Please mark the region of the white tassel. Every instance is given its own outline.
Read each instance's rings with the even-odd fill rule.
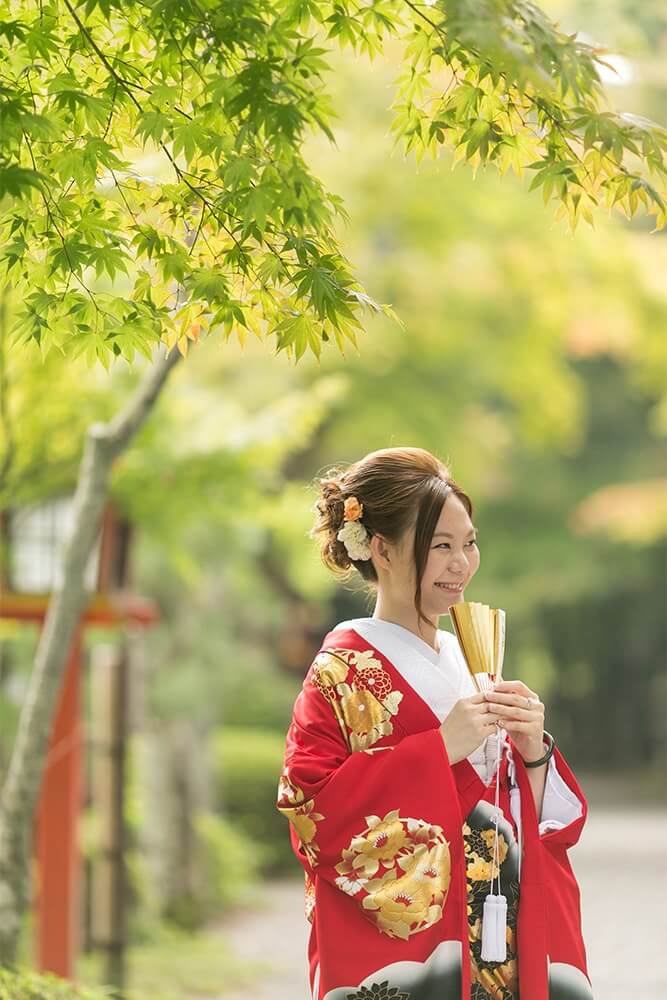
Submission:
[[[498,834],[501,752],[505,744],[504,731],[497,723],[495,736],[489,736],[487,741],[493,741],[490,750],[496,752],[495,788],[494,841],[493,857],[491,863],[491,889],[493,888],[494,872],[498,871],[498,896],[489,891],[485,898],[482,917],[482,935],[481,960],[491,962],[505,962],[507,955],[506,931],[507,927],[507,899],[500,891],[500,868]]]
[[[486,896],[483,909],[482,924],[482,942],[481,957],[483,961],[505,962],[507,954],[506,947],[507,901],[504,895],[494,895],[490,893]]]

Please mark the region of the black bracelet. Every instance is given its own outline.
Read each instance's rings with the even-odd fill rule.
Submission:
[[[543,730],[544,737],[546,737],[548,742],[548,747],[544,755],[540,759],[530,762],[524,761],[525,767],[536,767],[548,762],[552,755],[555,745],[555,741],[552,735],[545,730]]]

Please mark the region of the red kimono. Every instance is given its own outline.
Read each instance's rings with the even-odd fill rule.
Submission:
[[[328,633],[306,676],[293,710],[276,806],[289,820],[292,846],[305,871],[305,906],[311,929],[308,947],[309,979],[314,1000],[593,1000],[581,927],[579,889],[566,850],[578,841],[587,813],[586,798],[558,748],[553,749],[558,772],[583,805],[582,816],[567,825],[541,834],[526,768],[518,751],[511,754],[520,795],[521,857],[517,842],[517,828],[509,809],[508,756],[500,763],[500,869],[493,872],[508,902],[506,962],[481,961],[481,913],[493,863],[493,811],[495,779],[487,786],[467,758],[451,765],[439,729],[441,720],[387,657],[353,628],[338,628]]]

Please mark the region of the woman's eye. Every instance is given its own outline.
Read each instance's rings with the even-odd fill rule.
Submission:
[[[466,543],[466,544],[471,545],[475,545],[477,544],[477,540],[475,539]],[[449,545],[449,543],[439,543],[439,545],[435,547],[440,547],[444,545]]]

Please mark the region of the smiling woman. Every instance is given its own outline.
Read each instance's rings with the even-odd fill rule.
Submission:
[[[461,597],[481,564],[470,500],[438,458],[417,447],[375,450],[345,470],[333,470],[320,480],[313,536],[320,540],[323,562],[338,575],[356,568],[377,597],[373,616],[338,623],[324,638],[295,702],[278,789],[277,809],[289,820],[291,845],[305,872],[305,912],[312,925],[308,944],[309,982],[314,1000],[520,1000],[592,1000],[580,923],[578,889],[566,852],[578,839],[588,811],[584,794],[555,743],[543,754],[544,705],[520,680],[503,683],[491,701],[476,691],[455,634],[438,628],[438,621]],[[507,901],[506,931],[491,954],[482,942],[484,903],[494,878]]]

